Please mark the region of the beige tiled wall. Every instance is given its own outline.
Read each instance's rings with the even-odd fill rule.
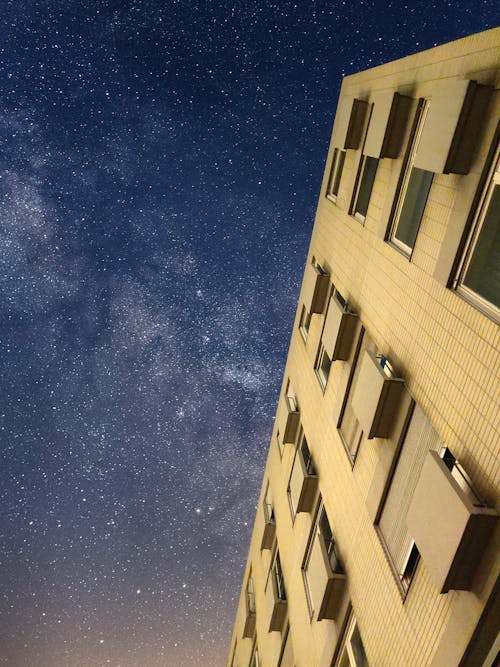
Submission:
[[[401,168],[401,160],[381,160],[364,226],[347,214],[361,151],[348,151],[337,204],[324,197],[334,145],[328,155],[308,260],[314,255],[329,271],[331,280],[358,313],[367,332],[400,373],[411,396],[420,404],[442,439],[463,464],[477,488],[490,504],[498,503],[499,473],[499,327],[432,276],[458,194],[468,176],[437,175],[434,180],[411,262],[382,238],[390,205],[391,188]],[[429,578],[422,561],[404,602],[365,504],[384,440],[363,441],[353,469],[337,431],[337,419],[348,376],[349,362],[334,362],[324,395],[313,370],[324,318],[314,314],[306,344],[298,331],[299,304],[284,381],[289,377],[300,404],[302,424],[319,473],[320,490],[347,574],[350,596],[371,666],[450,667],[458,663],[481,613],[499,567],[498,554],[492,546],[485,555],[472,590],[439,594]],[[277,520],[277,537],[289,600],[289,622],[297,667],[329,666],[342,625],[333,621],[310,622],[301,574],[301,565],[314,516],[299,513],[293,525],[285,491],[295,448],[287,444],[281,460],[273,431],[263,487],[269,482]],[[375,90],[411,88],[414,97],[430,95],[440,79],[458,75],[492,80],[491,71],[499,65],[500,29],[484,33],[345,78],[341,96],[368,95]],[[256,588],[258,652],[264,667],[276,667],[282,639],[279,632],[268,633],[269,615],[264,594],[271,553],[260,551],[262,516],[260,503],[249,553]],[[237,637],[236,666],[248,666],[252,640],[241,638],[245,606],[242,596],[236,618],[231,650]],[[480,174],[500,110],[500,99],[497,95],[472,172]]]

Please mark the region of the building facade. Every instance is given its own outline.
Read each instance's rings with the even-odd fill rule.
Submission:
[[[296,316],[227,663],[228,667],[492,667],[498,663],[500,530],[497,511],[499,495],[500,189],[499,127],[500,107],[500,32],[497,28],[344,78],[341,90]]]

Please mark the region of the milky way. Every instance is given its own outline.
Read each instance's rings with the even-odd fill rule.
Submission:
[[[224,664],[254,513],[341,76],[496,25],[495,2],[431,2],[419,7],[401,2],[216,2],[3,0],[0,21],[0,359],[2,386],[0,401],[1,457],[0,482],[0,663],[14,667],[213,666]]]

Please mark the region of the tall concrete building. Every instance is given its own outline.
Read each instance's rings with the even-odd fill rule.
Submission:
[[[249,552],[227,665],[233,667],[491,667],[498,664],[500,608],[498,576],[500,527],[497,517],[499,473],[500,171],[499,149],[500,83],[500,30],[491,30],[344,78],[342,85]]]

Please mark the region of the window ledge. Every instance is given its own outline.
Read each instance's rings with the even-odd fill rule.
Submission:
[[[390,239],[387,239],[386,242],[389,246],[399,253],[400,255],[406,259],[406,260],[411,261],[411,254],[413,253],[410,253],[404,250]]]
[[[486,301],[483,305],[480,300],[473,295],[464,290],[459,287],[449,289],[457,296],[483,315],[496,324],[500,324],[500,316],[496,311],[495,306],[490,306]]]
[[[351,213],[349,217],[350,217],[358,223],[362,225],[364,228],[366,220],[366,216],[362,216],[354,212],[355,213]]]

